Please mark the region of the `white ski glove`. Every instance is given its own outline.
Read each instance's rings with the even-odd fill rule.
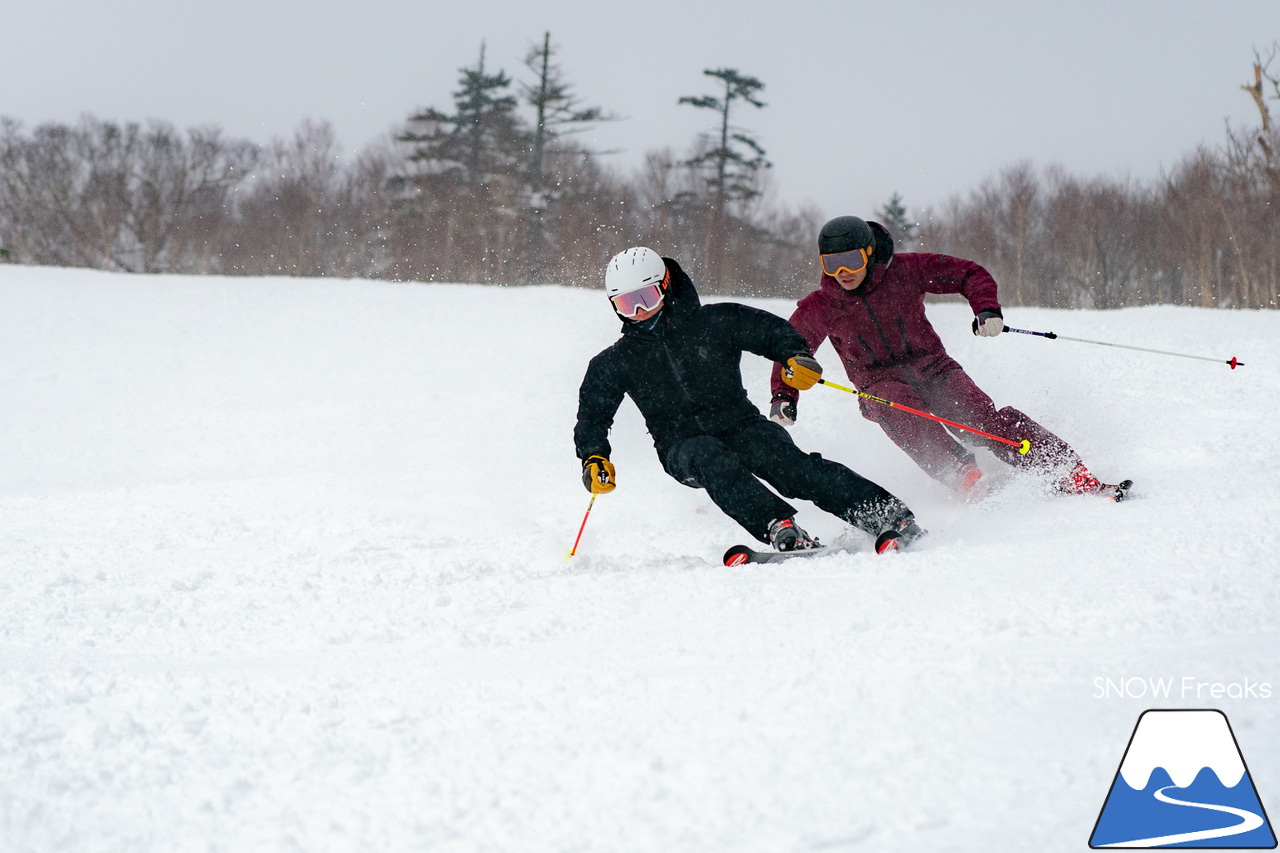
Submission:
[[[778,396],[773,399],[770,410],[769,420],[786,427],[794,425],[797,415],[797,407],[795,402],[783,396]]]
[[[993,337],[997,336],[1003,331],[1004,327],[1002,316],[998,312],[985,310],[978,313],[973,322],[973,333],[978,336]]]

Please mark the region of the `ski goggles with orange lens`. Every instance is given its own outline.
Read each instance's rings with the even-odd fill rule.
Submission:
[[[820,255],[823,271],[828,275],[834,277],[842,270],[851,274],[855,274],[867,266],[870,258],[870,249],[857,249],[850,251]]]
[[[650,311],[655,309],[661,304],[664,294],[660,284],[651,284],[634,291],[617,295],[611,298],[618,313],[627,318],[636,316],[641,310]]]

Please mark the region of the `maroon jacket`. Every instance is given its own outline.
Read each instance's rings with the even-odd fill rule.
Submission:
[[[984,267],[970,261],[941,254],[913,253],[894,255],[891,237],[878,223],[870,223],[877,234],[875,262],[864,283],[857,290],[845,291],[833,277],[823,275],[819,289],[800,300],[790,320],[814,353],[828,336],[855,386],[861,388],[873,381],[881,369],[912,365],[946,353],[943,344],[925,315],[924,294],[961,294],[968,300],[975,314],[984,310],[1000,312],[996,282]],[[781,381],[781,366],[775,366],[772,381],[772,395],[798,400],[798,391]]]

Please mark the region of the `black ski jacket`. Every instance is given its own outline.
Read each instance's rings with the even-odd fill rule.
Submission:
[[[785,320],[768,312],[736,303],[702,305],[691,280],[673,259],[663,258],[672,276],[658,320],[650,329],[624,319],[621,339],[592,359],[580,388],[577,421],[574,433],[576,451],[580,460],[592,455],[610,456],[608,433],[624,395],[630,395],[640,410],[662,460],[673,444],[687,437],[722,434],[754,419],[765,418],[746,396],[740,366],[742,351],[750,351],[772,361],[785,362],[793,356],[810,353],[802,336]]]

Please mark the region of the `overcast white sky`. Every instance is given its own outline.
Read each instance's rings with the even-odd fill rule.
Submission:
[[[676,103],[681,96],[716,92],[705,68],[732,67],[763,80],[766,109],[741,112],[738,123],[758,135],[773,162],[777,198],[788,205],[815,204],[824,215],[870,214],[897,190],[914,210],[940,202],[1019,160],[1060,164],[1078,174],[1152,178],[1200,143],[1221,144],[1225,121],[1256,123],[1256,111],[1240,86],[1249,80],[1254,47],[1265,50],[1280,38],[1280,0],[1127,0],[1059,2],[900,2],[845,0],[705,2],[701,0],[543,0],[532,2],[392,0],[10,0],[0,21],[0,113],[30,126],[51,120],[71,122],[84,113],[118,121],[163,119],[182,127],[215,123],[231,135],[262,142],[289,134],[305,118],[330,120],[347,152],[358,151],[422,106],[450,107],[460,68],[474,64],[483,38],[490,65],[519,78],[528,47],[550,29],[564,73],[584,100],[630,117],[599,129],[588,141],[601,149],[624,148],[610,160],[629,171],[653,148],[683,149],[715,116]]]

